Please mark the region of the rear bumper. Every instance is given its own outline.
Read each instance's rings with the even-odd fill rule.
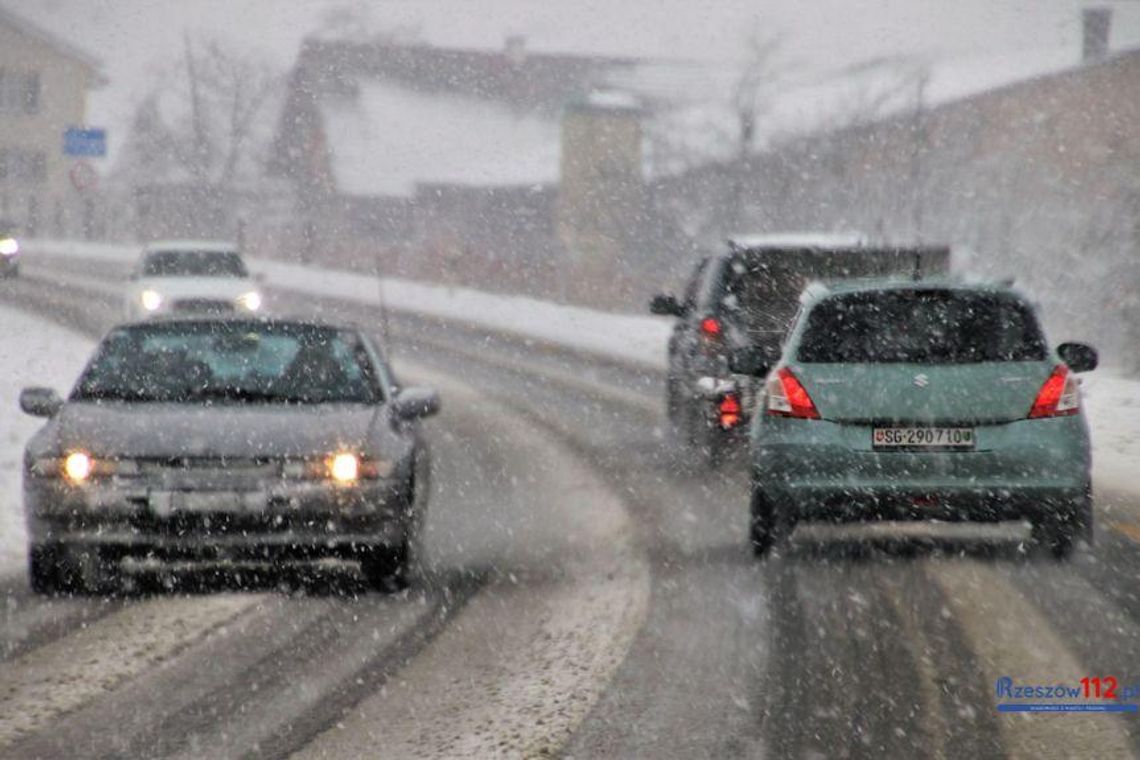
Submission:
[[[874,451],[871,446],[871,428],[813,420],[792,420],[765,417],[755,421],[752,454],[754,488],[801,519],[847,521],[886,519],[897,520],[995,521],[1054,518],[1087,502],[1091,466],[1086,425],[1080,417],[1020,421],[976,428],[978,447],[973,451]]]

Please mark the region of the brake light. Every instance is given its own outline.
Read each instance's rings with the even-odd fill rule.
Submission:
[[[767,410],[768,415],[808,419],[820,419],[820,415],[807,391],[789,368],[783,367],[771,376],[766,384]]]
[[[1072,415],[1079,413],[1079,388],[1076,379],[1065,365],[1057,365],[1041,388],[1029,412],[1029,418],[1042,418]]]
[[[704,337],[712,339],[720,337],[723,331],[723,328],[719,320],[711,316],[703,319],[700,324],[701,333]]]
[[[742,420],[741,414],[742,408],[738,396],[733,393],[729,393],[722,398],[718,406],[719,418],[720,427],[724,430],[728,430],[733,428],[740,424]]]

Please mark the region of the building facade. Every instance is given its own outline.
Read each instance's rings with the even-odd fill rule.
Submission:
[[[0,7],[0,221],[27,236],[91,234],[95,216],[94,201],[89,194],[95,178],[87,168],[77,168],[76,160],[63,154],[64,134],[69,127],[85,124],[88,91],[103,84],[97,61]]]

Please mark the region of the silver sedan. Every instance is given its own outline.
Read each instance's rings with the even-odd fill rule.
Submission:
[[[281,562],[333,557],[358,561],[368,582],[387,589],[404,582],[415,532],[421,520],[429,461],[416,421],[439,410],[438,395],[429,389],[398,388],[382,355],[364,333],[349,327],[288,320],[198,317],[120,326],[105,336],[66,402],[49,388],[27,388],[20,397],[23,411],[49,420],[26,446],[24,489],[31,585],[39,592],[104,591],[117,586],[123,559]]]

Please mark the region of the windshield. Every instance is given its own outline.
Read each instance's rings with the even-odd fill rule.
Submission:
[[[359,337],[348,331],[302,325],[210,322],[120,327],[105,339],[71,395],[73,400],[187,403],[216,402],[297,403],[376,403],[380,398],[376,375]]]
[[[218,277],[241,278],[248,277],[248,273],[240,255],[232,252],[200,251],[176,250],[178,251],[158,251],[146,253],[141,273],[147,277]]]
[[[946,290],[864,292],[835,296],[819,304],[809,312],[797,355],[799,361],[807,363],[889,363],[956,364],[1002,361],[1041,361],[1047,357],[1046,343],[1032,311],[1020,300],[1007,295]]]

